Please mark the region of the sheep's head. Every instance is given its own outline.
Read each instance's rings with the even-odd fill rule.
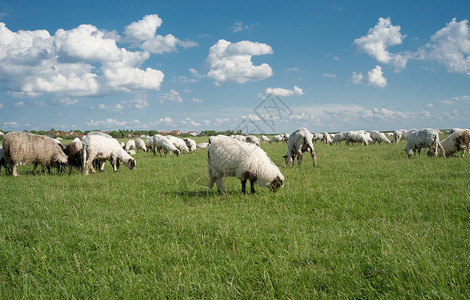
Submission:
[[[276,178],[272,181],[271,182],[268,186],[269,188],[272,192],[276,192],[277,191],[279,187],[283,186],[285,182],[285,179],[280,176],[276,176]]]
[[[290,155],[291,156],[285,155],[283,157],[287,166],[292,165],[293,165],[294,160],[294,156]]]
[[[178,156],[180,155],[180,151],[177,149],[173,151],[177,157]]]
[[[136,168],[136,161],[133,157],[132,159],[129,159],[127,163],[127,167],[132,170]]]

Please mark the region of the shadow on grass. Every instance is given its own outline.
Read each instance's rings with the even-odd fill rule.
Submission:
[[[225,193],[219,193],[216,189],[214,190],[209,190],[205,189],[207,190],[195,191],[178,191],[166,192],[166,194],[175,195],[181,197],[190,197],[188,198],[197,197],[203,198],[216,197],[223,197],[235,195],[242,195],[240,191],[232,190],[234,191],[228,191]]]

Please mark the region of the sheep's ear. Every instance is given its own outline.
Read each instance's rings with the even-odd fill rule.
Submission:
[[[284,155],[283,158],[286,159],[287,157],[287,155]]]

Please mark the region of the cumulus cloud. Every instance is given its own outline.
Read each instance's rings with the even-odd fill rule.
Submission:
[[[368,81],[367,85],[377,87],[383,88],[387,86],[387,82],[384,76],[383,75],[382,69],[380,66],[376,66],[376,67],[368,72]]]
[[[299,96],[304,94],[302,89],[296,86],[294,86],[292,90],[285,89],[281,88],[267,88],[265,92],[265,94],[285,97],[292,96],[294,95]]]
[[[390,53],[388,49],[389,47],[401,44],[406,36],[400,33],[400,26],[395,26],[391,24],[390,18],[379,18],[378,22],[374,27],[370,29],[366,35],[354,40],[354,44],[358,47],[359,50],[364,52],[376,59],[378,61],[384,63],[389,63],[398,68],[405,68],[408,59],[406,55]]]
[[[175,51],[178,46],[186,48],[196,46],[196,42],[182,41],[170,34],[164,36],[156,34],[156,30],[161,26],[162,20],[156,15],[148,15],[141,20],[128,25],[125,29],[123,39],[115,31],[109,32],[88,24],[76,27],[69,30],[58,29],[53,36],[47,30],[20,30],[16,32],[9,30],[4,22],[0,22],[0,80],[7,83],[9,93],[15,97],[36,97],[47,93],[63,95],[67,97],[87,96],[110,92],[117,90],[129,92],[144,90],[159,90],[164,77],[164,73],[151,67],[141,68],[142,64],[153,54]],[[118,46],[118,42],[122,45],[129,47],[138,47],[143,51],[132,51]]]
[[[244,83],[248,81],[256,81],[263,80],[273,75],[271,67],[265,63],[255,66],[251,60],[252,56],[259,55],[272,54],[273,52],[272,48],[266,44],[248,41],[242,41],[235,44],[225,40],[219,40],[216,44],[211,47],[209,51],[209,55],[207,59],[210,69],[207,75],[210,78],[214,79],[217,85],[222,82],[229,81],[240,83]]]
[[[176,51],[176,46],[181,46],[184,48],[194,47],[198,45],[195,41],[181,41],[171,34],[164,36],[156,34],[157,29],[162,25],[163,21],[158,15],[154,14],[145,16],[143,19],[132,23],[126,27],[124,32],[126,40],[133,42],[133,45],[147,51],[155,54],[159,54]]]
[[[243,24],[243,22],[239,21],[240,22],[236,22],[232,27],[233,32],[239,32],[241,31],[250,30],[254,28],[254,25],[251,25]]]
[[[419,54],[421,59],[436,60],[445,66],[449,72],[463,73],[470,76],[470,40],[468,20],[459,21],[458,23],[454,17],[451,22],[447,23],[445,27],[436,32],[431,38],[431,42],[424,47]]]
[[[363,75],[360,71],[360,73],[353,72],[352,79],[352,83],[355,84],[362,84],[363,80]]]

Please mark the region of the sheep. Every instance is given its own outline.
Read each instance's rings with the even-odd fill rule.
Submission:
[[[137,138],[135,141],[136,146],[136,150],[140,150],[144,152],[147,152],[147,148],[145,143],[141,138]]]
[[[328,132],[324,132],[323,135],[323,137],[322,142],[326,144],[331,144],[332,140],[332,139],[329,133]]]
[[[248,137],[247,135],[245,142],[254,144],[258,146],[260,146],[260,139],[253,135],[249,135]]]
[[[467,149],[470,151],[469,147],[470,141],[470,133],[468,130],[460,129],[453,129],[453,133],[448,137],[442,141],[440,143],[444,150],[445,151],[439,151],[439,156],[450,156],[461,150],[461,157],[464,157],[465,149]]]
[[[68,156],[68,160],[69,170],[71,172],[73,168],[81,169],[83,165],[82,159],[82,155],[81,151],[83,147],[83,144],[81,140],[80,140],[72,142],[73,143],[68,144],[65,152]]]
[[[161,154],[162,151],[164,151],[166,156],[170,151],[174,153],[178,156],[180,155],[180,150],[177,149],[172,142],[165,137],[161,135],[157,134],[158,135],[153,136],[153,145],[152,149],[155,156],[157,151]]]
[[[147,149],[147,151],[151,151],[153,148],[153,138],[148,138],[146,142],[145,141],[145,145]]]
[[[266,142],[270,140],[269,139],[266,135],[262,135],[260,138],[261,143],[262,142]]]
[[[376,130],[374,130],[370,132],[370,136],[374,142],[378,142],[380,144],[382,142],[386,142],[384,143],[390,144],[391,143],[384,133],[380,132]]]
[[[215,137],[211,137],[208,149],[208,162],[209,184],[209,189],[212,189],[215,181],[217,188],[220,193],[224,193],[225,189],[223,181],[223,177],[230,176],[240,179],[242,186],[242,193],[246,194],[246,182],[250,179],[251,193],[255,193],[254,183],[263,186],[267,186],[271,191],[276,192],[278,188],[284,185],[285,181],[284,177],[278,168],[261,148],[253,144],[248,143],[244,143],[229,137],[219,136]]]
[[[297,156],[298,166],[300,167],[302,160],[303,156],[303,152],[310,152],[313,160],[313,166],[316,167],[316,156],[312,142],[313,136],[306,128],[299,128],[293,132],[290,136],[288,140],[288,149],[286,155],[282,157],[284,157],[286,165],[288,166],[293,164],[295,156]]]
[[[273,143],[273,142],[277,143],[285,141],[284,140],[284,136],[280,134],[273,136],[269,142],[269,143]]]
[[[333,145],[335,143],[339,143],[346,140],[346,132],[342,132],[335,134],[333,137],[331,143],[330,141],[330,145]]]
[[[196,143],[193,139],[187,138],[183,139],[183,140],[186,144],[187,148],[189,149],[189,153],[194,153],[196,151],[197,147]]]
[[[410,158],[414,151],[415,156],[417,151],[420,156],[421,148],[429,148],[428,152],[428,156],[432,156],[436,157],[440,148],[445,156],[445,151],[439,141],[439,136],[436,130],[429,128],[417,130],[411,132],[408,138],[407,142],[405,146],[405,152]]]
[[[177,137],[169,135],[165,137],[172,142],[175,147],[181,152],[179,153],[188,153],[189,151],[189,150],[185,142],[181,139]]]
[[[405,130],[396,130],[393,132],[392,143],[394,143],[398,144],[403,137],[406,132]]]
[[[230,137],[239,141],[244,142],[246,141],[246,136],[240,135],[231,135]]]
[[[368,145],[369,141],[367,137],[365,136],[365,132],[363,131],[348,131],[345,133],[345,137],[346,145],[351,145],[349,144],[358,142],[365,146]]]
[[[85,175],[88,175],[90,168],[93,174],[96,172],[92,164],[95,159],[102,159],[100,171],[103,169],[105,161],[109,160],[115,172],[117,171],[120,161],[121,160],[131,170],[135,169],[136,165],[136,160],[129,155],[121,146],[117,140],[113,138],[100,135],[88,135],[81,139],[83,144],[82,151],[82,166],[85,171]]]
[[[134,140],[128,140],[125,145],[125,148],[124,148],[126,152],[129,152],[131,150],[135,150],[136,148],[136,144]]]
[[[205,142],[203,142],[198,144],[195,146],[198,148],[208,148],[209,143]]]
[[[324,135],[321,133],[314,133],[312,134],[313,136],[313,143],[316,143],[316,141],[321,140],[323,140]]]
[[[9,132],[4,136],[3,143],[3,147],[5,159],[5,163],[11,168],[11,174],[15,177],[19,176],[17,170],[17,163],[28,164],[35,163],[34,171],[38,164],[42,166],[43,171],[47,168],[49,172],[51,166],[57,167],[58,171],[63,171],[67,163],[67,156],[56,142],[52,139],[48,137],[24,132]]]

